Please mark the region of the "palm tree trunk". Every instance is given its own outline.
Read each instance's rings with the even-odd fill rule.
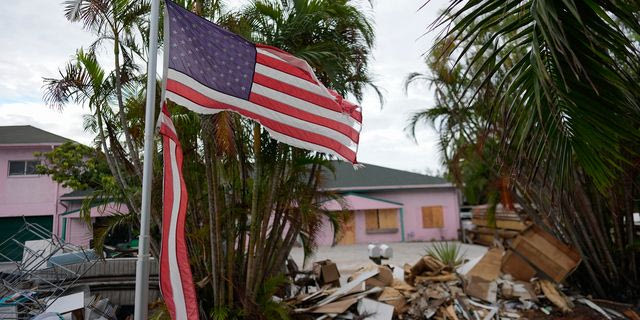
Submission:
[[[122,127],[122,131],[124,134],[129,156],[132,160],[135,171],[140,180],[142,180],[142,173],[140,160],[138,152],[134,147],[127,123],[123,100],[121,77],[121,68],[119,59],[120,51],[119,35],[118,30],[114,28],[113,32],[114,34],[114,58],[115,80],[116,94],[118,106],[118,111],[120,123]],[[114,15],[116,14],[115,9],[116,5],[114,0]],[[149,77],[155,77],[155,73],[154,75],[146,75]]]
[[[220,286],[217,267],[217,258],[219,253],[217,249],[215,229],[215,219],[214,217],[217,211],[216,208],[216,194],[215,190],[217,186],[213,177],[213,167],[211,158],[212,154],[210,138],[206,134],[203,138],[205,167],[207,180],[207,187],[209,226],[209,234],[210,246],[212,287],[214,298],[214,306],[221,306],[220,301],[221,297],[219,288]],[[203,132],[205,132],[205,128],[203,127]]]
[[[278,272],[284,264],[301,229],[302,222],[301,224],[298,217],[295,219],[288,219],[289,223],[287,232],[283,239],[282,244],[278,246],[278,250],[274,253],[273,258],[270,264],[270,267],[268,271],[270,276]]]
[[[225,266],[223,257],[224,255],[222,239],[222,224],[221,217],[224,211],[224,195],[219,192],[221,183],[220,184],[219,167],[219,163],[215,150],[210,155],[212,158],[212,172],[214,199],[214,203],[215,213],[214,217],[215,235],[215,242],[217,255],[216,255],[218,270],[216,270],[219,277],[219,284],[218,293],[220,296],[220,301],[224,301],[225,295],[225,289],[229,287],[221,284],[224,282],[230,282],[230,280],[225,278]],[[216,146],[214,143],[213,145],[214,149]]]
[[[605,296],[605,292],[600,281],[600,277],[594,272],[591,261],[587,259],[583,259],[583,263],[585,267],[592,282],[591,283],[598,295]],[[577,233],[571,222],[566,224],[568,234],[572,241],[571,242],[575,245],[579,252],[582,257],[586,257],[585,253],[587,253],[584,249],[584,245],[578,240]]]
[[[233,305],[234,289],[234,269],[233,264],[235,257],[235,250],[234,250],[236,235],[233,221],[232,216],[232,211],[228,210],[226,222],[227,234],[226,243],[227,247],[226,252],[226,278],[228,286],[227,287],[227,305]]]
[[[276,161],[276,166],[273,170],[270,179],[270,183],[265,199],[265,203],[262,209],[261,220],[261,226],[256,247],[257,247],[255,263],[256,263],[256,270],[265,270],[265,263],[264,258],[270,253],[265,250],[265,243],[267,234],[267,230],[273,216],[273,203],[274,197],[277,187],[277,179],[280,169],[285,161],[281,161]],[[262,272],[255,281],[254,288],[254,292],[258,290],[260,285],[265,279],[265,272]],[[282,150],[279,146],[277,149]],[[278,155],[276,155],[276,159],[278,159]]]
[[[100,107],[96,107],[96,114],[99,132],[98,133],[108,166],[112,174],[123,191],[127,204],[129,210],[133,213],[137,215],[140,213],[136,204],[130,196],[129,192],[126,190],[130,190],[128,184],[125,179],[124,179],[117,163],[117,160],[112,157],[111,151],[108,147],[105,132],[102,113]]]
[[[634,210],[633,205],[633,193],[634,187],[631,173],[629,172],[622,177],[623,184],[623,189],[624,208],[627,233],[627,241],[626,245],[630,254],[622,256],[627,257],[629,274],[628,277],[633,283],[637,283],[638,277],[636,265],[636,250],[633,249],[635,244],[635,230],[633,214]]]
[[[585,223],[590,227],[591,233],[596,243],[598,251],[592,253],[600,255],[608,265],[608,269],[613,274],[611,274],[614,278],[618,277],[616,266],[610,253],[609,247],[606,242],[602,230],[603,226],[599,224],[593,212],[593,207],[591,202],[587,196],[580,180],[576,178],[574,199],[582,213],[580,216],[586,218]]]
[[[245,290],[249,301],[254,301],[255,293],[253,290],[253,283],[255,275],[255,246],[257,239],[257,231],[259,222],[257,218],[258,214],[258,205],[259,189],[261,170],[261,158],[260,154],[261,148],[261,129],[259,123],[254,123],[253,130],[254,141],[253,145],[255,162],[252,197],[250,217],[251,217],[250,226],[250,231],[248,252],[246,278]]]

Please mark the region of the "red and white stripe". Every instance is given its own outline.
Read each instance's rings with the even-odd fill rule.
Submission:
[[[162,245],[160,260],[160,288],[166,305],[173,319],[183,319],[187,320],[198,319],[198,304],[189,263],[188,250],[185,240],[184,229],[187,205],[187,193],[182,171],[183,154],[177,134],[165,104],[158,120],[159,131],[162,136],[163,146],[164,171]]]
[[[166,98],[197,112],[211,114],[226,110],[233,111],[259,122],[268,130],[272,138],[297,147],[335,155],[344,160],[356,163],[356,156],[362,119],[360,107],[346,101],[336,93],[327,89],[315,76],[310,66],[304,61],[276,48],[256,44],[256,66],[250,95],[248,100],[225,94],[205,86],[188,75],[172,69],[167,69]]]

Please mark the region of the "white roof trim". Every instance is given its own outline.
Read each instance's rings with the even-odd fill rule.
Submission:
[[[454,188],[454,185],[450,183],[445,183],[443,184],[432,184],[410,185],[402,185],[380,186],[363,186],[343,187],[323,188],[323,190],[330,191],[340,191],[369,190],[382,190],[405,189],[426,189],[449,188]]]
[[[63,143],[58,142],[52,143],[54,142],[48,143],[50,142],[44,142],[42,143],[16,143],[4,144],[0,144],[0,147],[21,147],[40,146],[59,146],[63,144]]]

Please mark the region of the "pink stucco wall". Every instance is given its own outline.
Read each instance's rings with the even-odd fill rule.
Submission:
[[[23,176],[9,176],[9,171],[8,164],[10,160],[35,160],[34,152],[49,152],[55,147],[51,145],[38,145],[22,146],[16,145],[6,146],[0,146],[0,217],[40,216],[45,215],[51,215],[54,217],[53,222],[53,228],[54,234],[60,228],[55,217],[66,209],[58,201],[59,196],[72,190],[61,187],[48,176],[37,175]]]
[[[77,218],[68,218],[66,225],[67,230],[65,234],[65,242],[71,243],[85,248],[88,248],[91,240],[93,239],[93,233],[92,231],[83,219]]]
[[[60,202],[59,197],[73,190],[62,187],[48,176],[40,175],[18,176],[9,176],[8,162],[15,160],[37,160],[33,152],[50,152],[55,146],[49,145],[14,145],[9,146],[4,145],[0,147],[0,217],[40,216],[49,215],[53,218],[52,233],[60,238],[65,233],[66,241],[87,247],[92,237],[91,230],[84,220],[80,218],[78,212],[63,216],[62,213],[80,208],[80,203]],[[110,215],[114,212],[127,212],[124,206],[110,204],[105,208],[92,208],[91,217],[96,217]],[[63,222],[66,217],[67,224],[63,226]],[[66,228],[64,233],[62,227]]]
[[[328,218],[324,217],[323,218],[323,224],[322,228],[316,238],[316,243],[319,245],[323,246],[327,246],[332,245],[333,241],[334,230],[328,221]]]
[[[59,195],[67,192],[70,190],[64,190],[48,176],[35,175],[23,176],[9,176],[8,162],[11,160],[35,160],[34,152],[46,152],[52,150],[52,146],[26,146],[24,147],[0,147],[0,217],[46,215],[55,213],[57,209]]]
[[[405,241],[417,241],[448,240],[457,239],[459,226],[459,198],[458,191],[453,188],[434,188],[432,189],[404,189],[380,191],[371,191],[363,194],[369,197],[402,203]],[[401,224],[398,219],[398,232],[381,234],[366,234],[364,211],[354,210],[355,217],[356,243],[365,243],[397,242],[402,241]],[[444,228],[422,228],[422,213],[421,208],[425,206],[443,206]],[[333,231],[330,225],[326,221],[317,240],[319,245],[332,245]],[[400,213],[397,218],[400,219]]]
[[[64,241],[87,248],[89,247],[90,241],[93,237],[93,233],[91,228],[83,218],[81,218],[79,212],[75,212],[58,217],[58,224],[60,227],[58,234],[60,237],[65,236]],[[106,217],[114,214],[115,213],[128,213],[127,207],[124,205],[114,203],[110,203],[104,206],[93,207],[90,212],[91,222],[92,226],[96,217]],[[68,210],[70,211],[79,209],[81,206],[81,202],[71,203]],[[66,218],[66,224],[63,222]],[[66,228],[63,233],[63,228]]]

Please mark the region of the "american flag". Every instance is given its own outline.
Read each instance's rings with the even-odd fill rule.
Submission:
[[[183,155],[179,140],[168,110],[165,103],[162,109],[158,122],[159,132],[162,136],[164,173],[163,178],[163,203],[162,246],[160,256],[160,289],[172,319],[179,319],[198,320],[198,303],[193,282],[188,255],[188,250],[185,240],[184,228],[188,198],[182,171]]]
[[[274,139],[293,146],[334,155],[355,164],[362,119],[360,107],[345,100],[334,91],[328,89],[318,80],[310,66],[303,60],[276,48],[252,43],[225,29],[184,9],[171,1],[166,1],[168,14],[165,18],[165,68],[166,86],[165,97],[198,113],[211,114],[226,110],[236,112],[263,125]]]

